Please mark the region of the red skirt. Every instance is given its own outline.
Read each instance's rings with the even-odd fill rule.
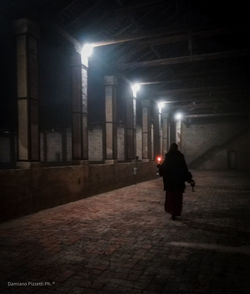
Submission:
[[[170,215],[180,216],[182,211],[183,195],[183,193],[178,191],[174,192],[166,191],[165,206],[165,210],[166,212],[172,214]]]

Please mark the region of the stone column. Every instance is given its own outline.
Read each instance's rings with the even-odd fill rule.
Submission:
[[[171,137],[171,121],[169,118],[168,123],[168,141],[167,148],[169,151],[170,146],[172,142]]]
[[[82,94],[82,88],[81,90],[82,85],[81,80],[81,56],[78,52],[74,52],[72,56],[71,64],[72,68],[72,160],[75,161],[79,161],[79,162],[83,159],[82,148],[83,137],[82,136],[82,108],[81,106],[82,102],[81,98]]]
[[[160,108],[158,114],[158,118],[159,134],[159,154],[162,155],[163,153],[163,136],[162,121],[162,111]]]
[[[169,123],[170,125],[170,137],[169,135],[170,139],[170,142],[169,147],[172,143],[176,143],[176,123],[173,118],[172,118]]]
[[[132,124],[133,134],[133,147],[134,155],[133,153],[134,158],[132,159],[136,159],[137,158],[137,154],[136,149],[137,151],[136,144],[137,146],[136,141],[136,119],[137,121],[136,114],[136,99],[134,96],[133,99],[132,110],[133,116],[132,120],[133,126]]]
[[[157,155],[160,155],[160,136],[159,113],[157,104],[155,104],[153,109],[153,113],[154,119],[153,118],[154,126],[154,137],[153,135],[154,141],[154,146],[153,159],[155,159]]]
[[[152,121],[150,125],[150,129],[151,135],[150,140],[151,138],[150,142],[151,146],[150,144],[151,147],[150,160],[155,160],[155,127],[153,121]]]
[[[63,129],[62,130],[62,134],[61,132],[62,140],[62,161],[65,162],[67,161],[67,129],[65,128]]]
[[[151,108],[150,110],[151,104],[149,100],[142,100],[142,160],[145,161],[149,161],[151,158]]]
[[[88,160],[88,107],[87,101],[88,102],[87,90],[88,80],[88,67],[82,64],[81,73],[81,83],[82,87],[81,96],[82,118],[82,122],[81,120],[82,126],[82,152],[83,160],[86,161]]]
[[[87,67],[81,63],[81,56],[78,52],[74,52],[72,58],[72,63],[71,61],[72,69],[72,160],[77,161],[88,160],[88,137],[87,114]]]
[[[36,24],[27,19],[20,19],[15,22],[16,42],[16,49],[17,53],[16,57],[17,65],[17,101],[18,123],[17,150],[17,166],[20,167],[27,168],[40,161],[40,146],[39,123],[39,91],[38,87],[39,83],[38,52],[38,43],[39,33]]]
[[[108,163],[114,163],[117,158],[117,109],[116,105],[117,101],[116,102],[117,96],[117,81],[116,77],[112,76],[105,76],[104,80],[105,84],[105,145],[104,149],[105,157],[105,162]]]
[[[181,128],[182,122],[181,120],[177,120],[176,123],[176,143],[178,146],[180,150],[181,148]]]
[[[168,124],[169,126],[168,121],[168,117],[167,112],[163,110],[162,117],[162,154],[165,155],[163,154],[167,153],[168,149]]]
[[[126,153],[126,159],[131,160],[135,160],[136,156],[136,98],[132,97],[132,94],[130,98],[129,96],[127,99],[126,119],[126,140],[127,144]]]

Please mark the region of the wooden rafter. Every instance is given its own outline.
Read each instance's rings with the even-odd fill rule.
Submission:
[[[133,69],[140,67],[154,67],[177,64],[182,64],[186,63],[202,61],[206,60],[213,60],[225,58],[236,57],[240,57],[245,56],[250,54],[250,50],[248,49],[241,49],[243,50],[238,50],[226,51],[203,54],[199,54],[190,56],[183,56],[170,58],[158,59],[147,61],[134,62],[116,65],[122,69],[134,68]]]

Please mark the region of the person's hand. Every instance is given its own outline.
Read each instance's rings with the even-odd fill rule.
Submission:
[[[194,189],[195,185],[195,181],[192,179],[190,182],[192,189],[193,193],[195,190]]]

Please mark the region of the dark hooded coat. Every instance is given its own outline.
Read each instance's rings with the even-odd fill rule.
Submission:
[[[178,146],[174,143],[171,147],[169,152],[165,155],[165,159],[163,163],[159,166],[159,170],[160,174],[163,178],[164,185],[164,189],[166,192],[165,205],[165,211],[169,213],[173,216],[180,216],[182,212],[183,198],[183,193],[185,189],[185,181],[190,182],[192,179],[192,174],[188,170],[185,160],[184,155],[178,150]]]
[[[184,156],[180,151],[176,150],[170,150],[165,156],[165,160],[159,168],[160,174],[163,178],[164,186],[164,190],[171,192],[179,192],[183,193],[185,189],[185,181],[189,182],[192,178],[192,175],[188,170],[185,160]]]

